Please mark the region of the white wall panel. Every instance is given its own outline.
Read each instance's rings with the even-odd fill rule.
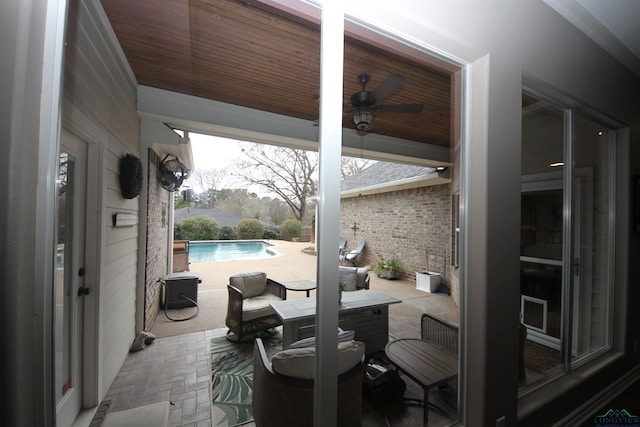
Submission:
[[[97,167],[102,167],[101,201],[102,205],[101,241],[97,242],[101,254],[99,280],[95,287],[100,305],[96,321],[99,340],[98,368],[100,389],[98,393],[100,399],[104,396],[122,364],[135,335],[135,306],[137,275],[138,227],[112,228],[112,215],[116,212],[139,213],[138,198],[129,200],[122,197],[119,184],[119,160],[124,154],[131,153],[139,156],[139,120],[136,110],[136,90],[137,84],[106,19],[99,1],[89,1],[71,6],[67,42],[63,119],[64,126],[90,144],[101,144],[104,154],[103,165],[89,165],[89,173]]]

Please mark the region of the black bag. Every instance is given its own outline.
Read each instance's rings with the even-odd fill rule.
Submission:
[[[406,389],[406,383],[399,377],[398,373],[390,363],[382,359],[371,359],[366,365],[363,379],[364,393],[374,401],[387,401],[391,399],[397,399],[402,397]]]

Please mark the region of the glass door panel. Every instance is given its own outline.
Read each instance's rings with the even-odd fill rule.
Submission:
[[[56,418],[56,425],[72,425],[82,406],[82,377],[81,373],[82,363],[82,298],[78,296],[78,289],[83,286],[86,186],[86,144],[63,130],[61,134],[61,142],[62,150],[59,156],[59,164],[57,184],[57,209],[56,224],[57,230],[56,271],[54,283],[54,355]]]
[[[520,320],[527,333],[523,344],[524,364],[526,375],[526,383],[530,384],[557,372],[562,367],[561,344],[563,333],[562,325],[564,285],[563,277],[564,227],[564,199],[563,180],[565,120],[562,109],[524,93],[522,101],[523,114],[522,155],[522,173],[520,267]]]
[[[71,302],[73,259],[73,233],[73,213],[75,158],[64,151],[59,157],[59,168],[57,186],[58,190],[57,195],[58,201],[57,224],[56,272],[54,286],[54,302],[55,306],[54,317],[55,363],[55,391],[56,403],[58,405],[71,386],[71,338],[72,334],[71,323]]]
[[[566,371],[608,349],[611,342],[611,268],[613,264],[611,222],[614,215],[611,195],[613,170],[611,152],[614,146],[614,132],[591,119],[582,116],[575,110],[563,108],[525,92],[522,98],[522,163],[520,283],[521,297],[521,323],[528,330],[524,346],[524,363],[528,384],[549,376],[561,368]]]
[[[610,210],[610,158],[609,154],[612,132],[599,124],[576,115],[575,124],[575,167],[573,171],[574,193],[573,210],[580,215],[575,215],[574,228],[575,242],[572,278],[573,321],[572,356],[574,361],[579,361],[582,357],[607,346],[609,341],[608,323],[610,302],[609,295],[609,257],[611,252],[609,224]]]

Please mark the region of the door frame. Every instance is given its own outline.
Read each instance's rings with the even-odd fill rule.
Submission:
[[[103,239],[103,181],[103,157],[104,148],[99,144],[93,144],[86,141],[90,138],[82,136],[68,128],[63,128],[61,132],[61,147],[64,147],[64,138],[74,138],[86,146],[86,155],[84,159],[77,158],[76,162],[85,161],[86,174],[84,204],[81,208],[84,212],[85,219],[82,231],[84,252],[84,286],[89,288],[90,294],[83,297],[82,309],[78,314],[80,318],[80,341],[82,348],[80,349],[81,365],[79,371],[82,392],[81,399],[80,414],[84,411],[97,406],[100,402],[101,366],[99,362],[101,337],[100,332],[100,303],[101,250]],[[57,408],[55,412],[57,418]]]
[[[591,272],[590,268],[591,258],[590,254],[581,248],[583,240],[589,243],[592,241],[593,231],[584,220],[584,214],[593,210],[592,182],[593,178],[593,172],[591,168],[579,168],[574,170],[573,190],[574,198],[571,205],[572,219],[573,223],[568,225],[563,222],[563,227],[571,227],[571,241],[573,257],[556,262],[549,260],[545,262],[551,265],[562,265],[563,269],[568,269],[572,271],[570,283],[563,283],[563,289],[567,286],[571,288],[572,321],[571,342],[572,355],[577,355],[586,339],[584,327],[591,322],[589,312],[583,313],[575,308],[590,302],[591,298]],[[522,176],[521,193],[546,190],[565,190],[562,172],[550,172]],[[556,339],[536,330],[528,328],[528,339],[561,351],[562,333],[560,338]],[[521,260],[540,262],[540,259],[532,259],[520,256]],[[562,311],[569,309],[569,304],[562,302]],[[576,260],[580,267],[577,271],[574,267]]]
[[[101,388],[102,366],[99,362],[101,351],[101,312],[100,307],[102,259],[102,249],[104,240],[104,215],[105,195],[103,190],[104,184],[104,147],[100,144],[87,143],[87,183],[85,235],[85,268],[86,272],[85,282],[91,289],[91,293],[85,297],[84,310],[83,350],[84,354],[83,373],[83,408],[89,408],[97,406],[102,398],[100,390]]]
[[[64,251],[64,265],[61,276],[56,280],[55,293],[52,309],[54,313],[54,323],[59,325],[60,331],[54,333],[55,388],[54,393],[56,400],[55,404],[56,424],[70,425],[82,410],[83,404],[83,396],[82,392],[84,385],[83,375],[84,357],[83,341],[84,335],[84,297],[79,296],[79,289],[85,285],[86,276],[79,272],[85,268],[86,221],[87,213],[86,205],[87,188],[86,183],[87,171],[87,144],[71,133],[63,129],[60,135],[60,159],[62,153],[67,153],[69,159],[66,166],[67,184],[67,195],[63,202],[58,198],[57,205],[59,210],[64,202],[65,214],[61,224],[59,215],[56,215],[56,229],[60,231],[60,226],[64,225],[66,237]],[[59,378],[58,371],[69,363],[69,372]],[[61,334],[62,347],[58,353],[56,335]],[[58,295],[62,298],[63,311],[58,312]],[[61,166],[56,177],[60,177]],[[57,381],[65,381],[64,385]],[[68,387],[66,391],[61,390]],[[60,356],[61,360],[56,360]],[[60,395],[60,400],[56,399]],[[61,285],[62,289],[57,288]]]

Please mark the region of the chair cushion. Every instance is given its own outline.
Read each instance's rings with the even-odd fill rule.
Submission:
[[[339,266],[339,280],[346,282],[346,287],[345,291],[355,291],[357,288],[357,273],[358,267]]]
[[[287,376],[302,379],[315,379],[315,347],[308,347],[302,348],[284,350],[279,352],[274,355],[271,362],[273,370],[277,373]],[[347,372],[363,360],[365,348],[364,343],[357,341],[347,341],[338,343],[338,360],[337,365],[338,375]]]
[[[229,278],[229,283],[233,286],[237,288],[242,292],[243,298],[252,297],[263,294],[266,288],[267,276],[265,272],[252,272],[248,273],[243,273],[234,275]]]
[[[288,347],[291,349],[296,348],[315,347],[315,336],[311,337],[305,338],[294,342]],[[343,330],[339,328],[338,335],[338,342],[344,342],[353,340],[355,332],[354,330]]]
[[[275,310],[271,307],[270,303],[274,301],[282,301],[282,299],[275,295],[267,293],[264,294],[243,299],[242,308],[242,321],[248,321],[275,314]]]

